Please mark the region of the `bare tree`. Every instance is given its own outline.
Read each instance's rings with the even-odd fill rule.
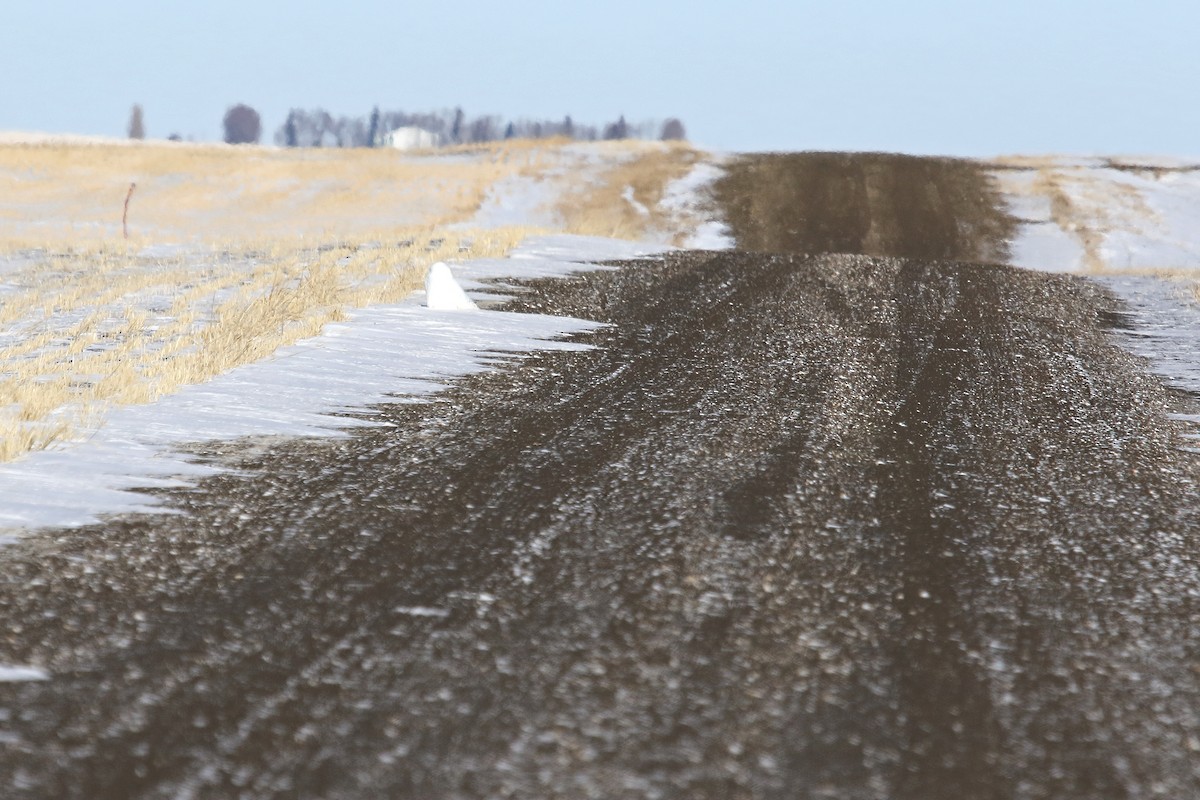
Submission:
[[[335,125],[333,117],[328,111],[321,110],[316,113],[317,139],[314,146],[323,147],[327,146],[332,138],[332,144],[339,144],[339,138],[335,132]]]
[[[663,125],[660,138],[664,141],[679,141],[686,140],[686,132],[683,124],[678,118],[669,118]]]
[[[489,142],[496,139],[497,120],[489,116],[483,116],[475,119],[471,124],[469,128],[470,134],[470,141],[477,143]]]
[[[133,104],[128,125],[128,135],[130,139],[141,140],[145,138],[145,133],[143,117],[143,110],[140,104]]]
[[[224,141],[231,144],[258,143],[261,136],[261,120],[257,111],[245,104],[238,104],[229,108],[224,117]]]
[[[359,146],[367,144],[367,121],[363,118],[340,117],[336,119],[328,112],[323,109],[316,109],[309,111],[301,109],[291,109],[284,124],[274,135],[276,143],[291,147]]]
[[[611,123],[605,127],[603,138],[606,140],[619,140],[628,138],[629,134],[629,130],[628,125],[623,115],[621,115],[616,123]]]

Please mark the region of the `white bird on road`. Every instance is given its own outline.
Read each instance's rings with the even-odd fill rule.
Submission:
[[[478,309],[454,278],[448,266],[443,262],[437,262],[430,267],[427,273],[425,281],[426,295],[426,306],[431,309],[438,310],[473,310]]]

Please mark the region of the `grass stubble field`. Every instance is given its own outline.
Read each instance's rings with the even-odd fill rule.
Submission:
[[[143,403],[264,357],[337,321],[353,308],[399,301],[421,286],[426,268],[436,261],[504,256],[525,237],[543,231],[639,239],[653,237],[670,244],[691,223],[659,205],[670,182],[686,175],[701,155],[683,144],[612,143],[584,149],[562,142],[516,142],[415,154],[386,150],[303,150],[166,143],[0,142],[0,462],[90,434],[114,405]],[[558,200],[543,215],[554,223],[544,229],[522,226],[485,227],[475,221],[491,190],[502,181],[522,183]],[[129,208],[129,239],[122,236],[122,207],[130,183],[137,183]]]

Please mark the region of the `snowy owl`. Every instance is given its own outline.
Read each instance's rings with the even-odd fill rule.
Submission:
[[[448,266],[443,262],[437,262],[430,267],[427,273],[425,281],[426,293],[426,304],[428,308],[436,310],[469,310],[477,308],[454,278]]]

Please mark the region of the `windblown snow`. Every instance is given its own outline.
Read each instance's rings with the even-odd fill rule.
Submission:
[[[432,269],[427,293],[418,292],[403,302],[353,311],[345,322],[327,325],[322,334],[278,351],[267,360],[235,369],[203,384],[191,386],[147,405],[114,408],[103,426],[87,439],[36,453],[0,466],[0,532],[91,524],[105,515],[157,509],[153,498],[139,488],[182,486],[220,470],[216,466],[195,462],[181,448],[185,443],[292,436],[344,436],[350,427],[371,425],[370,408],[381,403],[420,402],[445,389],[445,379],[492,368],[498,354],[543,349],[578,349],[586,346],[563,341],[569,335],[594,329],[598,323],[568,318],[503,312],[476,307],[505,297],[500,279],[552,277],[597,267],[593,262],[649,256],[662,247],[579,236],[548,236],[529,240],[506,259],[478,260]]]

